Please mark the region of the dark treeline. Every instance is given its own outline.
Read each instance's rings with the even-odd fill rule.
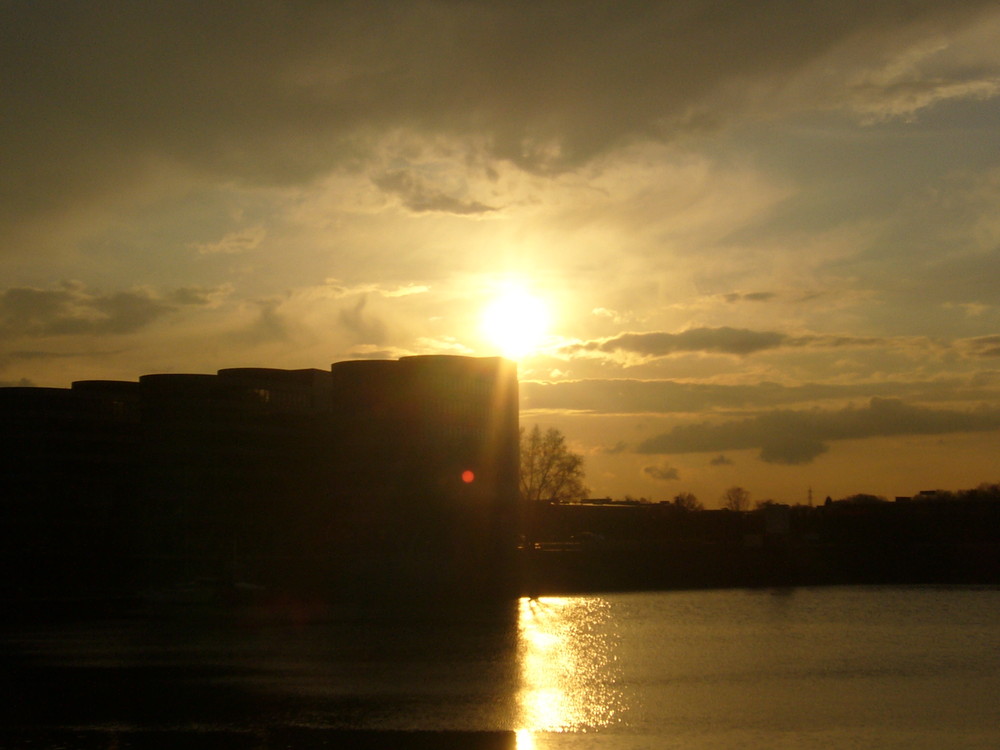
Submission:
[[[620,589],[857,584],[1000,584],[1000,485],[983,485],[971,490],[925,492],[891,501],[873,495],[857,495],[812,506],[763,502],[754,511],[689,510],[682,504],[608,500],[561,505],[537,504],[530,508],[525,557],[530,558],[531,584],[536,593],[604,589]]]
[[[520,593],[531,595],[622,590],[851,584],[1000,584],[1000,486],[992,485],[964,491],[926,493],[892,502],[862,494],[813,506],[764,503],[752,511],[688,510],[673,503],[618,502],[606,501],[565,504],[526,503],[519,563]],[[10,540],[3,557],[7,574],[4,598],[32,595],[135,593],[135,558],[112,544],[116,529],[97,518],[66,517],[61,519],[36,519],[35,526],[19,524],[20,542]],[[350,585],[375,585],[379,579],[369,554],[366,570],[350,565],[349,581],[340,576],[332,595]],[[311,576],[326,586],[333,582],[328,571],[300,559],[295,577],[308,590]],[[390,523],[378,554],[423,556],[388,532],[398,526]],[[228,544],[217,547],[220,557],[232,552]],[[50,549],[38,549],[44,539],[51,543]],[[436,565],[449,563],[435,556]]]
[[[686,494],[669,503],[595,501],[569,504],[517,501],[517,391],[514,371],[496,359],[417,357],[404,360],[336,363],[328,370],[223,369],[216,375],[148,375],[135,382],[79,381],[70,389],[0,388],[0,601],[89,600],[136,597],[237,599],[286,595],[428,598],[434,591],[477,598],[526,593],[691,587],[852,583],[1000,583],[1000,484],[894,500],[861,494],[811,507],[762,502],[755,510],[742,510],[750,496],[739,487],[727,492],[730,510],[702,510],[694,497]]]

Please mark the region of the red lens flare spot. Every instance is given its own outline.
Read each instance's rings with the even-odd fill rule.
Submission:
[[[461,477],[463,482],[467,484],[472,483],[475,479],[475,475],[473,471],[469,470],[462,471]]]

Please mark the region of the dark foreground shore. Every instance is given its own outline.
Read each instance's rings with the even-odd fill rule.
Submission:
[[[351,750],[515,750],[517,743],[514,731],[389,731],[318,729],[282,727],[243,731],[221,730],[132,730],[128,729],[84,730],[65,729],[53,730],[0,730],[0,747],[13,749],[54,750],[202,750],[310,750],[324,748]]]

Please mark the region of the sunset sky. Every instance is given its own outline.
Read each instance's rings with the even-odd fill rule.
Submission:
[[[864,492],[891,496],[1000,481],[1000,7],[994,2],[707,2],[415,2],[71,3],[3,2],[0,91],[0,384],[66,386],[76,379],[129,379],[151,372],[209,372],[235,366],[326,367],[336,360],[421,354],[520,355],[522,424],[558,427],[584,456],[592,494],[667,499],[688,490],[712,508],[729,485],[743,485],[755,499],[803,502]]]

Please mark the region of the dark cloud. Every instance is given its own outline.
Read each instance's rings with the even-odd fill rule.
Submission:
[[[624,333],[611,338],[587,342],[566,347],[565,351],[571,354],[577,352],[626,352],[651,357],[660,357],[683,352],[704,352],[745,355],[758,351],[777,348],[788,338],[782,333],[722,327],[718,328],[696,328],[677,333],[656,332],[642,333]]]
[[[612,446],[604,447],[599,449],[599,452],[606,455],[615,455],[623,453],[628,450],[628,444],[623,441],[619,441]]]
[[[766,382],[744,385],[726,385],[657,380],[614,379],[549,382],[521,381],[521,395],[524,408],[623,414],[663,414],[776,407],[826,400],[885,398],[906,396],[927,400],[989,401],[997,399],[997,379],[985,372],[968,378],[921,382],[891,381],[844,384],[809,383],[795,386]]]
[[[109,293],[89,291],[82,284],[66,283],[55,289],[41,289],[25,287],[13,287],[0,292],[0,330],[9,337],[18,336],[40,337],[62,335],[99,334],[126,334],[138,331],[178,309],[178,305],[205,303],[204,299],[186,290],[170,293],[166,300],[147,290],[120,291]]]
[[[794,337],[788,337],[785,342],[788,347],[796,347],[834,348],[851,347],[878,347],[890,345],[897,345],[904,346],[912,342],[906,338],[895,340],[878,337],[846,336],[825,334],[823,335],[810,335]]]
[[[666,464],[645,466],[642,471],[647,476],[660,481],[672,481],[680,479],[679,474],[677,469]]]
[[[827,450],[827,441],[900,435],[939,434],[1000,430],[1000,409],[982,409],[975,411],[956,411],[913,406],[896,399],[873,398],[866,407],[850,407],[840,410],[774,411],[743,419],[678,426],[669,432],[645,440],[636,449],[639,454],[666,454],[759,448],[761,460],[771,463],[800,464],[809,462]]]
[[[1000,335],[992,335],[968,339],[961,343],[970,350],[973,356],[984,357],[1000,357]]]
[[[724,299],[728,302],[733,303],[741,301],[763,302],[771,300],[777,296],[774,292],[755,292],[753,293],[731,293],[724,295]]]
[[[883,338],[829,335],[825,334],[793,336],[773,331],[758,331],[725,327],[712,328],[702,327],[687,330],[679,333],[657,332],[635,333],[623,333],[613,337],[574,344],[563,348],[563,352],[570,355],[581,353],[611,354],[621,352],[653,358],[670,356],[675,354],[697,352],[745,356],[763,351],[784,348],[829,348],[883,346],[889,343],[906,344],[909,340],[902,339],[897,342],[891,342]]]
[[[442,212],[463,215],[470,215],[488,213],[497,209],[475,201],[460,200],[430,185],[411,171],[402,170],[385,173],[372,179],[377,187],[400,198],[404,206],[417,213],[430,212]]]
[[[567,171],[634,137],[669,139],[682,132],[716,127],[758,104],[760,91],[779,91],[818,58],[845,41],[867,40],[883,56],[892,39],[937,32],[994,5],[988,0],[898,0],[853,4],[847,13],[841,3],[776,0],[753,4],[708,2],[521,2],[327,3],[250,0],[236,9],[224,4],[190,2],[82,4],[39,0],[3,4],[0,19],[6,35],[0,58],[5,75],[0,95],[0,222],[47,215],[101,195],[119,194],[163,165],[249,184],[304,184],[338,166],[363,167],[381,136],[402,131],[459,140],[534,172]],[[831,76],[825,86],[844,87]]]
[[[116,334],[133,332],[142,329],[159,318],[176,309],[174,306],[152,297],[148,293],[120,292],[104,297],[97,297],[92,300],[93,309],[97,312],[99,317],[92,325],[95,332]]]
[[[214,297],[218,294],[219,290],[199,287],[187,287],[174,290],[165,297],[171,302],[180,305],[207,305],[212,303]]]
[[[720,454],[720,455],[714,458],[710,461],[710,465],[715,466],[720,466],[733,465],[733,461],[724,455]]]
[[[807,464],[830,449],[821,441],[807,436],[790,433],[774,433],[763,439],[760,449],[760,460],[767,463],[791,465]]]

